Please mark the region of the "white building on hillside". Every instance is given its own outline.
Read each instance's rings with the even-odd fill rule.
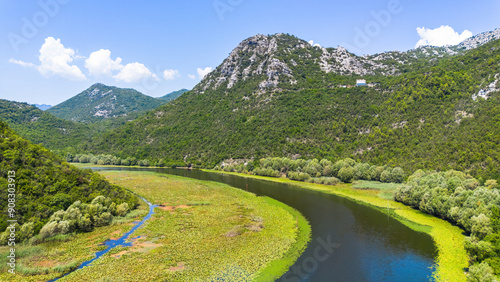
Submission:
[[[357,79],[356,84],[356,86],[366,86],[366,80],[364,79]]]

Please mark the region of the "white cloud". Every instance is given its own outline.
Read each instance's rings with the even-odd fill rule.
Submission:
[[[137,62],[131,63],[124,65],[122,63],[122,59],[118,56],[114,61],[111,57],[111,51],[107,49],[101,49],[98,51],[93,52],[85,62],[85,66],[88,70],[90,74],[97,77],[102,76],[114,77],[118,81],[122,81],[128,83],[133,83],[138,82],[144,79],[151,78],[157,81],[159,80],[157,76],[150,71],[145,65]]]
[[[420,37],[420,39],[415,46],[415,48],[427,45],[438,46],[455,45],[472,36],[472,32],[468,30],[465,30],[460,34],[451,27],[447,25],[445,26],[443,25],[434,29],[430,29],[423,27],[418,27],[417,31]]]
[[[64,47],[60,40],[52,37],[47,37],[39,52],[39,56],[40,66],[35,64],[14,59],[10,59],[9,62],[15,64],[25,67],[31,67],[37,69],[43,76],[48,77],[54,75],[73,80],[83,80],[87,79],[78,66],[70,64],[75,60],[86,58],[77,54],[73,49]],[[89,57],[85,60],[85,66],[88,70],[90,75],[97,77],[103,76],[112,77],[118,81],[122,81],[128,83],[134,83],[149,78],[159,82],[159,78],[153,73],[143,64],[136,62],[123,65],[120,56],[113,60],[111,57],[111,51],[107,49],[101,49],[91,53]],[[168,80],[175,78],[178,74],[178,70],[165,70],[163,74],[164,78]]]
[[[190,79],[194,79],[197,77],[194,75],[189,74],[188,76]]]
[[[163,71],[163,76],[165,80],[173,80],[180,75],[178,70],[167,69]]]
[[[101,49],[98,51],[93,52],[85,62],[85,66],[88,70],[90,74],[97,77],[100,76],[113,76],[113,71],[121,70],[124,66],[121,64],[122,60],[119,56],[116,60],[111,60],[111,51],[106,49]]]
[[[35,64],[27,62],[19,61],[21,60],[16,60],[11,58],[10,60],[9,58],[9,62],[12,63],[20,65],[24,67],[30,67],[37,68],[37,66]]]
[[[134,62],[136,63],[130,63],[124,66],[118,74],[113,77],[118,81],[122,81],[127,83],[131,83],[138,82],[144,79],[151,78],[155,80],[159,80],[157,76],[150,71],[146,66],[140,63]]]
[[[320,47],[321,49],[321,45],[317,43],[315,44],[313,40],[308,41],[309,44],[314,47]]]
[[[85,80],[86,78],[79,68],[75,65],[70,64],[74,59],[80,57],[76,55],[74,50],[70,48],[65,48],[60,39],[56,39],[52,37],[47,37],[44,42],[39,51],[40,55],[39,56],[40,65],[37,65],[13,59],[10,59],[9,62],[20,65],[24,67],[35,67],[43,76],[48,77],[55,75],[56,76],[60,76],[72,80]]]
[[[212,67],[207,67],[203,69],[199,68],[197,68],[197,72],[200,79],[202,79],[211,72],[212,72]]]

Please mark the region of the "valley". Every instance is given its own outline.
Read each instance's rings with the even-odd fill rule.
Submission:
[[[393,51],[364,55],[355,54],[340,45],[331,49],[286,33],[257,34],[240,41],[216,67],[196,68],[198,76],[173,69],[151,71],[144,63],[122,63],[122,57],[111,58],[111,51],[102,49],[85,56],[59,45],[61,40],[49,37],[39,52],[40,66],[13,58],[8,62],[36,71],[49,79],[48,66],[67,71],[86,89],[58,104],[32,104],[0,98],[0,200],[3,211],[0,215],[0,280],[13,281],[337,281],[495,281],[500,275],[500,46],[500,29],[496,28],[443,46],[420,45],[407,51]],[[158,86],[178,79],[194,82],[189,89]],[[49,44],[58,45],[57,59],[47,60]],[[156,92],[156,98],[127,87],[134,81],[139,88]],[[89,72],[81,73],[72,60],[86,66]],[[121,87],[96,82],[99,78]]]

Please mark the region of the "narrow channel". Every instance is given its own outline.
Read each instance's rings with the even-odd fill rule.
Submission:
[[[140,221],[135,224],[131,230],[126,233],[120,238],[115,240],[109,239],[103,244],[108,247],[101,251],[96,252],[95,257],[92,259],[84,262],[77,268],[71,271],[60,277],[48,281],[50,282],[56,281],[72,273],[73,272],[83,268],[89,265],[93,262],[101,257],[110,251],[114,248],[120,246],[124,247],[128,246],[132,246],[132,242],[126,242],[130,235],[144,224],[154,213],[154,209],[158,205],[153,205],[145,199],[141,197],[140,198],[149,205],[149,211],[147,215]]]

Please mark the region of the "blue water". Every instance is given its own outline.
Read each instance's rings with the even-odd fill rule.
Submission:
[[[395,219],[377,210],[337,196],[303,189],[292,185],[216,173],[211,173],[195,170],[142,168],[109,168],[100,168],[100,170],[147,171],[164,173],[204,180],[221,182],[263,196],[271,197],[300,211],[308,220],[312,228],[312,238],[307,248],[291,268],[277,281],[286,282],[318,282],[353,281],[357,282],[402,281],[433,281],[432,275],[434,271],[436,248],[431,237],[427,234],[414,231]]]
[[[153,205],[144,198],[139,197],[149,205],[149,213],[129,231],[120,238],[115,240],[108,240],[103,244],[108,247],[104,250],[96,252],[96,256],[92,259],[84,262],[76,269],[60,277],[47,281],[49,282],[56,281],[66,276],[79,269],[81,269],[87,266],[107,253],[117,246],[127,247],[128,246],[132,246],[132,242],[125,242],[132,233],[143,225],[145,221],[147,221],[154,213],[154,209],[158,205]],[[134,240],[139,237],[135,237]]]

